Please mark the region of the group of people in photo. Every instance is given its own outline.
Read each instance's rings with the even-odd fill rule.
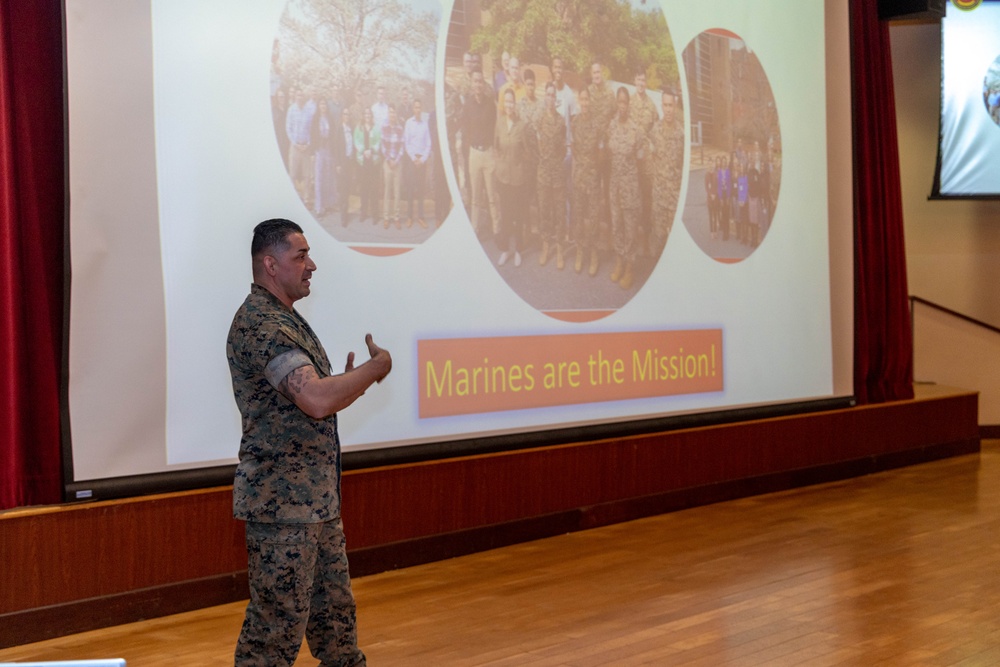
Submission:
[[[983,88],[983,100],[987,111],[991,119],[995,123],[1000,124],[1000,78],[994,70],[992,66],[991,69],[985,80]]]
[[[385,229],[417,226],[428,229],[429,220],[440,219],[441,211],[427,205],[427,198],[433,200],[434,188],[446,186],[435,180],[430,165],[434,157],[435,130],[431,113],[427,111],[421,98],[405,87],[392,97],[384,85],[377,85],[373,102],[358,88],[349,104],[343,100],[338,85],[328,94],[311,93],[303,87],[293,88],[288,96],[281,88],[272,97],[272,113],[279,146],[289,174],[300,198],[320,220],[339,215],[341,225],[346,228],[353,220],[380,225]]]
[[[447,127],[453,166],[473,225],[481,241],[496,243],[498,265],[520,266],[529,249],[538,248],[537,263],[563,269],[570,263],[576,272],[596,276],[606,258],[615,260],[608,277],[627,291],[634,283],[637,257],[659,255],[666,241],[677,207],[683,166],[684,134],[679,95],[672,87],[658,93],[662,115],[646,86],[646,70],[635,72],[633,92],[624,86],[611,87],[604,64],[594,61],[587,72],[589,83],[572,88],[566,80],[566,62],[556,54],[546,65],[523,65],[516,56],[505,53],[495,76],[487,77],[480,54],[464,53],[461,78],[447,88]]]
[[[761,147],[760,141],[753,141],[748,150],[742,139],[738,138],[734,149],[729,156],[717,156],[713,165],[705,171],[705,188],[708,204],[710,233],[713,240],[720,239],[727,241],[733,236],[741,243],[755,249],[767,233],[773,218],[776,180],[772,178],[775,169],[770,150]]]

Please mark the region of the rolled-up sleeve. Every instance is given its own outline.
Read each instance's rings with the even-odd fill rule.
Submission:
[[[267,380],[271,386],[277,389],[279,385],[289,373],[301,367],[311,365],[313,363],[307,354],[302,350],[297,348],[288,350],[276,356],[269,361],[265,367],[264,374]]]

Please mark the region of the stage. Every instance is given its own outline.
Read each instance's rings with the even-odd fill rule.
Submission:
[[[921,384],[911,400],[586,442],[348,471],[343,480],[344,512],[353,576],[360,576],[711,503],[860,475],[980,450],[976,393]],[[0,514],[0,562],[4,563],[5,592],[0,599],[0,648],[246,599],[246,561],[242,524],[231,518],[231,486],[208,489],[120,500],[14,510]]]

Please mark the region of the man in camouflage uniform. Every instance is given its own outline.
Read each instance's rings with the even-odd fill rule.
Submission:
[[[622,86],[616,95],[618,112],[610,122],[607,135],[607,142],[611,165],[609,185],[613,246],[616,257],[616,266],[609,278],[626,290],[632,287],[634,279],[634,264],[637,253],[637,231],[640,212],[639,179],[636,159],[639,152],[645,148],[648,140],[631,115],[629,107],[630,97],[626,89]]]
[[[522,78],[524,83],[524,97],[517,100],[516,106],[518,116],[525,121],[536,135],[539,121],[544,111],[544,100],[536,94],[536,77],[534,71],[530,68],[525,68]],[[531,233],[540,231],[538,218],[540,214],[540,207],[537,178],[536,177],[538,164],[524,165],[528,172],[525,185],[526,196],[529,201],[528,212]]]
[[[651,234],[651,217],[653,177],[651,162],[647,153],[643,150],[638,157],[639,185],[641,200],[641,208],[639,226],[637,231],[640,250],[645,251],[648,247]],[[635,74],[635,91],[632,95],[630,105],[630,114],[643,132],[648,134],[660,116],[646,88],[646,75],[644,70],[640,69]]]
[[[599,268],[598,239],[598,212],[602,205],[600,193],[599,166],[599,146],[603,144],[605,132],[600,123],[591,111],[590,94],[588,88],[582,88],[578,96],[579,112],[571,121],[573,154],[572,173],[573,220],[571,233],[577,247],[575,270],[581,272],[585,256],[589,250],[590,261],[588,273],[591,277],[595,276]]]
[[[565,265],[563,250],[566,200],[564,166],[567,145],[565,120],[556,109],[556,86],[550,81],[545,87],[544,111],[536,125],[539,158],[537,172],[539,213],[543,246],[539,261],[542,266],[547,263],[551,249],[555,249],[557,269],[562,270]]]
[[[576,92],[564,81],[564,61],[559,55],[553,55],[550,67],[552,81],[556,88],[556,110],[565,120],[569,140],[564,165],[564,179],[567,192],[571,193],[573,189],[572,178],[572,144],[571,119],[580,112],[576,99]],[[566,206],[566,222],[568,228],[572,223],[572,206]]]
[[[236,313],[227,339],[227,354],[236,401],[242,416],[243,432],[234,484],[234,516],[246,522],[250,600],[234,658],[237,667],[255,665],[271,667],[294,664],[304,634],[314,656],[325,666],[365,665],[365,657],[357,645],[355,604],[350,584],[340,506],[340,447],[336,413],[356,401],[373,383],[381,381],[391,369],[391,356],[366,336],[370,359],[355,369],[353,352],[348,355],[345,373],[333,375],[327,355],[311,327],[293,307],[295,301],[309,294],[311,273],[316,269],[300,226],[285,219],[266,220],[255,227],[251,248],[253,280],[250,293]]]
[[[610,122],[615,113],[616,105],[614,92],[604,79],[603,67],[598,61],[591,65],[591,83],[588,87],[591,104],[591,111],[602,131],[602,137],[607,130]],[[610,197],[609,188],[611,167],[606,145],[602,143],[599,147],[598,172],[600,187],[601,204],[599,210],[597,223],[600,231],[601,225],[607,225],[606,229],[610,229]]]
[[[616,112],[616,104],[615,93],[604,79],[603,68],[600,63],[594,62],[591,68],[591,83],[588,87],[591,100],[591,110],[598,122],[607,127]]]
[[[669,235],[677,207],[682,177],[684,150],[684,134],[682,122],[678,115],[678,97],[673,91],[663,90],[662,99],[663,119],[655,124],[651,132],[652,153],[651,158],[653,176],[652,227],[652,242],[656,253],[661,252]]]

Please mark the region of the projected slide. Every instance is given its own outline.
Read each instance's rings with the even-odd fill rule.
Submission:
[[[944,196],[992,197],[1000,196],[1000,173],[995,167],[995,156],[1000,150],[1000,2],[954,3],[942,21],[942,85],[939,156],[939,168],[935,179],[934,194]]]
[[[850,154],[849,127],[834,131],[828,119],[828,71],[847,66],[831,54],[831,15],[843,17],[820,2],[713,0],[704,2],[503,0],[456,1],[418,0],[154,0],[122,6],[67,0],[73,285],[70,390],[75,479],[87,480],[230,463],[239,449],[240,427],[224,352],[229,322],[251,285],[249,243],[254,224],[269,217],[288,217],[303,225],[316,266],[310,296],[296,303],[338,367],[369,333],[394,355],[394,372],[340,418],[345,450],[390,448],[827,398],[851,392],[835,385],[830,231],[851,221],[832,219],[830,186],[851,176],[831,171],[830,135]],[[107,388],[131,397],[128,405],[108,399]]]

